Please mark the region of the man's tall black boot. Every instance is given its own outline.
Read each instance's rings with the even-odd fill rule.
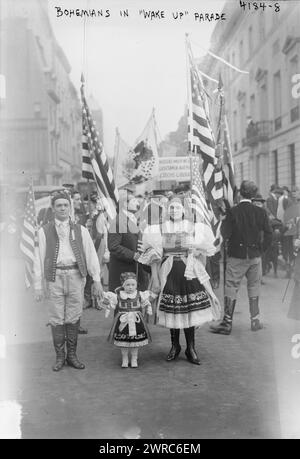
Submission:
[[[259,319],[259,313],[260,315],[258,303],[259,305],[259,297],[253,297],[249,298],[249,304],[251,323],[251,330],[253,331],[257,331],[263,329],[263,325],[261,323]]]
[[[79,361],[76,354],[78,333],[79,322],[78,320],[75,324],[71,324],[69,323],[64,326],[66,326],[67,348],[67,355],[66,362],[71,366],[77,369],[84,369],[85,365]]]
[[[78,334],[88,334],[88,330],[85,328],[81,326],[80,319],[79,319]]]
[[[55,326],[51,325],[52,336],[53,338],[53,342],[56,354],[56,363],[52,366],[53,371],[59,371],[63,368],[65,361],[65,326],[63,325],[59,325]]]
[[[217,325],[210,325],[210,330],[214,333],[222,334],[224,335],[228,335],[231,333],[232,327],[232,320],[235,307],[236,303],[236,300],[225,296],[224,301],[224,316],[222,321]]]
[[[171,340],[172,346],[167,356],[166,360],[169,361],[175,360],[178,356],[181,350],[181,347],[179,341],[180,333],[180,329],[170,329]]]
[[[185,354],[188,360],[192,363],[197,365],[201,365],[199,359],[195,350],[195,342],[194,338],[195,334],[195,330],[194,326],[189,328],[185,328],[184,331],[186,339],[187,349],[186,348]]]

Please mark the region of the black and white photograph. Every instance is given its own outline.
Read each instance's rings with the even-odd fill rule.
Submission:
[[[0,0],[0,439],[95,440],[98,454],[200,454],[200,441],[223,439],[300,439],[300,1],[177,0]]]

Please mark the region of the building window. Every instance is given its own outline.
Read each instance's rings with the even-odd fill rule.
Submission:
[[[278,184],[278,152],[279,151],[275,150],[273,151],[272,152],[272,156],[271,158],[272,162],[271,167],[272,179],[272,183]]]
[[[299,119],[300,118],[299,99],[294,98],[292,93],[293,92],[289,90],[290,98],[290,121],[293,122]],[[300,73],[299,70],[299,62],[298,57],[296,54],[291,60],[290,58],[289,72],[290,82],[291,84],[293,75],[298,74]]]
[[[243,143],[245,143],[246,131],[246,104],[245,97],[243,97],[240,101],[240,111],[239,115],[240,119],[240,138],[242,142],[242,146],[244,146]]]
[[[281,109],[282,111],[281,103],[282,105],[281,96],[281,75],[279,70],[273,77],[273,92],[274,112],[275,126],[275,130],[280,129],[281,125]]]
[[[248,30],[248,43],[249,57],[251,58],[253,50],[253,30],[251,25]]]
[[[290,169],[291,185],[292,187],[296,185],[296,180],[295,155],[295,144],[290,144],[289,147],[289,155]]]
[[[260,121],[264,121],[268,120],[269,117],[268,112],[268,97],[267,88],[266,84],[263,84],[260,88],[260,95],[259,99],[260,107]]]

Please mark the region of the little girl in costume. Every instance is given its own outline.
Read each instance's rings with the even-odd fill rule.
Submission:
[[[149,299],[156,296],[150,291],[141,292],[137,290],[137,282],[136,275],[131,272],[126,272],[121,274],[121,286],[116,289],[115,292],[104,292],[104,304],[106,307],[105,317],[109,317],[110,309],[114,309],[114,321],[109,335],[108,340],[121,349],[122,357],[122,368],[128,368],[128,362],[129,350],[131,350],[131,367],[138,367],[138,348],[147,345],[151,340],[150,333],[144,318],[145,313],[151,316],[152,312],[151,304]]]

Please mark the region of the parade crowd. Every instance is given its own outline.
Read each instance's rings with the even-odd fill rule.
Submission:
[[[231,333],[237,296],[242,280],[246,277],[249,302],[250,328],[254,333],[262,329],[259,299],[263,278],[272,268],[276,277],[279,260],[286,272],[286,277],[296,280],[288,316],[300,320],[300,212],[300,193],[296,186],[291,191],[286,187],[271,186],[270,195],[264,200],[254,182],[244,180],[239,188],[238,203],[226,211],[222,223],[223,246],[216,245],[216,237],[211,227],[195,217],[192,211],[190,190],[182,187],[165,192],[138,194],[135,188],[120,190],[119,206],[114,221],[108,224],[95,191],[83,197],[72,184],[51,196],[51,207],[41,210],[37,217],[39,227],[34,269],[34,287],[36,301],[46,300],[56,357],[53,371],[60,371],[66,363],[79,370],[86,367],[77,357],[77,341],[79,333],[87,333],[80,323],[83,310],[92,307],[103,311],[103,318],[113,322],[107,339],[121,350],[121,367],[138,367],[138,349],[151,343],[151,326],[159,326],[169,329],[171,345],[166,361],[175,361],[181,351],[180,330],[184,334],[186,345],[185,354],[188,361],[196,365],[201,365],[195,346],[195,329],[208,322],[211,332],[226,335]],[[224,306],[215,292],[220,282],[220,260],[225,264],[224,281]]]

